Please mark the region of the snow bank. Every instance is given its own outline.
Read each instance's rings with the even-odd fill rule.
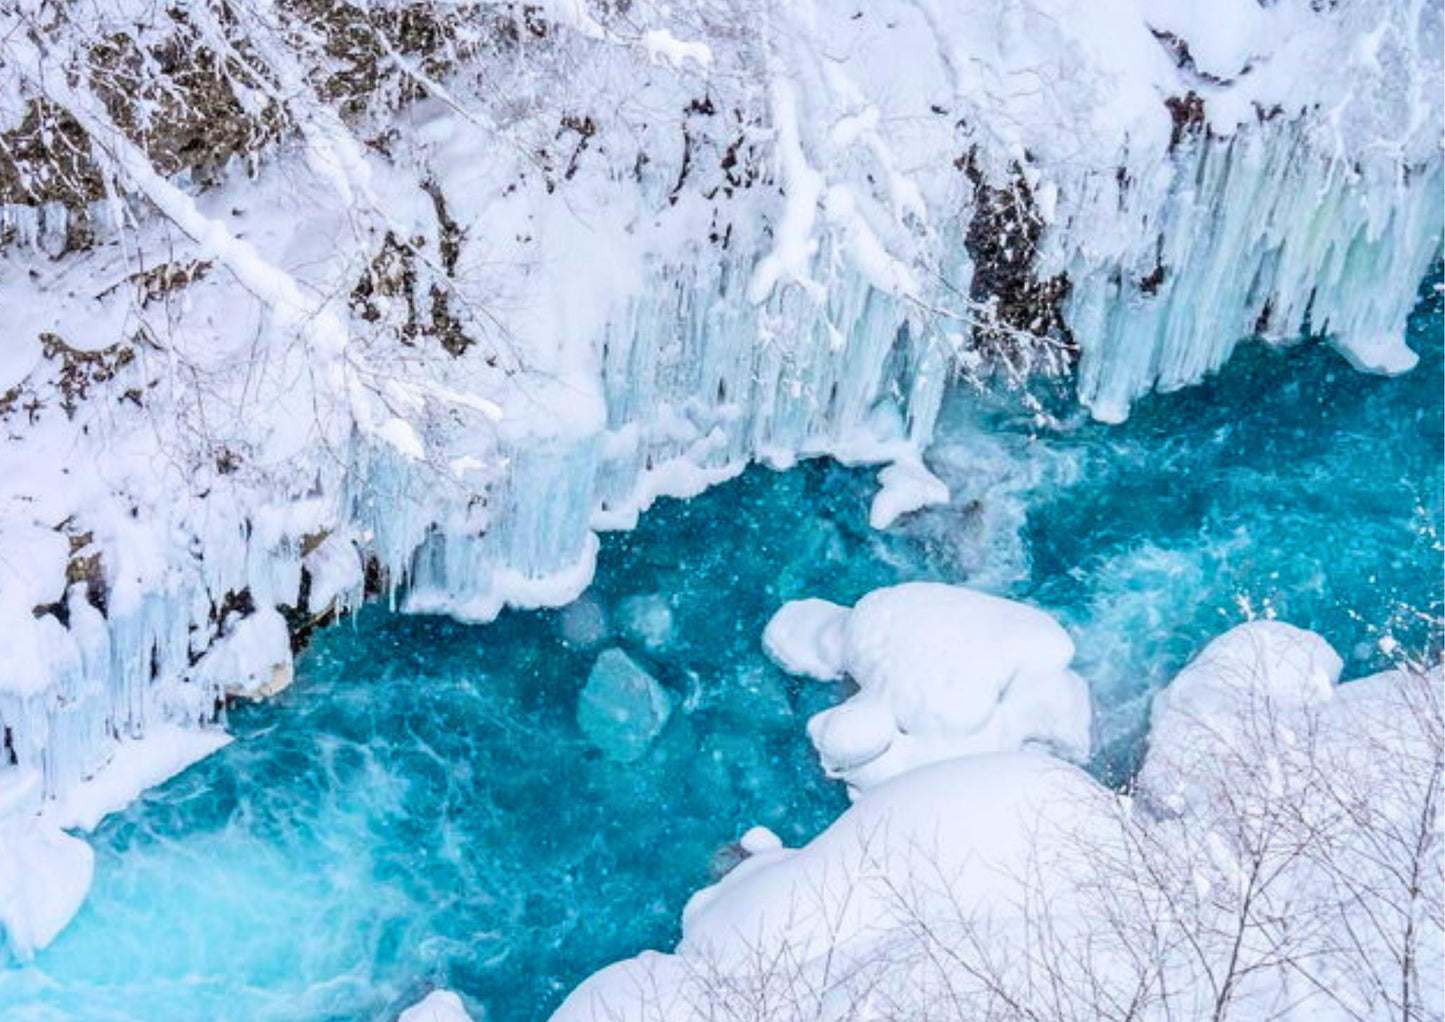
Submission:
[[[0,939],[0,948],[25,961],[52,941],[79,911],[90,886],[94,868],[94,852],[84,840],[67,834],[53,826],[34,821],[27,821],[0,829]]]
[[[219,728],[193,729],[160,722],[142,739],[124,739],[118,743],[106,769],[71,789],[61,798],[46,804],[40,816],[45,823],[64,829],[94,830],[105,816],[124,809],[148,789],[158,786],[228,744],[232,738]]]
[[[1403,961],[1420,1004],[1438,1003],[1443,980],[1438,965],[1414,970],[1402,946],[1436,964],[1445,946],[1439,919],[1438,778],[1442,766],[1441,671],[1396,670],[1337,686],[1339,659],[1319,636],[1280,623],[1252,621],[1214,640],[1157,698],[1143,788],[1181,779],[1163,767],[1229,781],[1182,816],[1153,799],[1121,797],[1066,763],[1032,751],[970,755],[920,767],[865,790],[832,826],[800,849],[764,841],[717,883],[696,893],[684,911],[682,938],[672,953],[647,952],[592,975],[557,1010],[554,1021],[701,1022],[753,1004],[778,1022],[827,1017],[873,1022],[923,1016],[943,1002],[947,1018],[986,1017],[1003,1002],[1021,1017],[1101,1017],[1115,1004],[1136,1003],[1141,1020],[1212,1017],[1220,976],[1233,975],[1232,1009],[1242,1017],[1276,1016],[1301,1021],[1393,1017]],[[858,614],[817,602],[785,609],[771,645],[783,649],[819,632],[818,623]],[[944,669],[920,653],[901,660],[939,677]],[[883,642],[872,664],[897,664],[896,649]],[[1023,620],[999,610],[1005,636]],[[1252,707],[1254,726],[1238,727],[1241,706]],[[1159,760],[1182,746],[1192,758]]]
[[[0,945],[24,960],[50,944],[80,908],[91,884],[94,855],[88,843],[66,830],[92,831],[106,815],[124,809],[147,789],[159,785],[227,744],[232,739],[219,729],[193,729],[158,723],[144,738],[119,741],[106,769],[68,789],[60,799],[45,802],[38,816],[31,809],[39,799],[40,779],[36,773],[13,770],[0,774],[0,886]]]
[[[1103,833],[1109,796],[1077,768],[1037,753],[1010,753],[967,757],[926,766],[866,792],[834,825],[801,849],[763,848],[753,853],[715,885],[697,892],[685,909],[682,939],[673,955],[646,954],[603,970],[578,987],[552,1017],[555,1022],[595,1022],[596,1018],[651,1019],[665,1004],[669,1022],[708,1017],[706,995],[698,988],[710,979],[742,996],[749,967],[759,961],[787,962],[804,984],[826,975],[827,962],[851,963],[838,974],[887,952],[891,935],[929,919],[941,926],[950,915],[985,921],[999,934],[1018,922],[1026,864],[1053,862],[1084,831]],[[895,959],[885,985],[895,993],[910,982],[908,959]],[[926,876],[930,885],[945,885],[952,898],[931,897],[915,883]],[[1047,895],[1067,899],[1063,883]],[[791,1018],[781,1004],[778,1017]]]
[[[1232,749],[1273,748],[1280,729],[1303,725],[1305,712],[1331,702],[1344,662],[1321,636],[1278,621],[1262,620],[1243,623],[1210,642],[1169,685],[1155,695],[1151,712],[1147,753],[1139,774],[1140,792],[1155,804],[1176,811],[1204,806],[1217,797],[1219,787],[1248,786],[1255,764],[1234,763],[1226,753]]]
[[[782,668],[824,680],[847,675],[859,691],[841,705],[818,714],[807,725],[829,775],[846,780],[851,790],[862,790],[917,767],[953,757],[1042,745],[1074,759],[1088,756],[1091,710],[1086,683],[1069,669],[1075,647],[1065,631],[1047,614],[1029,606],[959,587],[933,583],[909,583],[868,593],[851,611],[817,599],[786,604],[769,623],[763,637],[766,650]]]
[[[403,1011],[397,1018],[397,1022],[472,1022],[459,996],[451,991],[438,989],[431,992],[423,1000]]]

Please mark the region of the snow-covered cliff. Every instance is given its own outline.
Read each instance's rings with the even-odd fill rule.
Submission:
[[[940,496],[919,458],[949,379],[1018,383],[1033,373],[1077,373],[1079,398],[1102,418],[1120,418],[1142,392],[1188,384],[1222,363],[1239,339],[1325,332],[1361,368],[1398,372],[1413,362],[1400,336],[1420,278],[1441,250],[1440,13],[1436,4],[1233,2],[1205,13],[1185,2],[776,3],[441,5],[186,5],[164,15],[118,0],[71,19],[26,2],[4,13],[0,178],[0,428],[0,856],[14,868],[97,783],[126,787],[108,764],[167,724],[212,728],[228,696],[264,694],[288,683],[291,638],[376,591],[416,608],[487,619],[505,604],[564,603],[587,585],[597,529],[625,526],[659,494],[688,495],[758,458],[780,466],[813,454],[890,464],[876,521]]]

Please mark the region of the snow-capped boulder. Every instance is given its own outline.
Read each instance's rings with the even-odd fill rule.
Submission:
[[[89,890],[94,870],[94,852],[88,843],[48,823],[28,820],[14,821],[0,829],[0,948],[7,946],[12,954],[24,961],[53,941],[79,910]]]
[[[1069,636],[1051,616],[1033,607],[960,587],[934,583],[910,583],[873,591],[850,611],[817,599],[786,604],[769,623],[763,641],[770,656],[786,670],[823,679],[847,675],[860,690],[843,704],[814,716],[808,730],[829,774],[843,779],[857,792],[919,766],[959,756],[1043,746],[1071,758],[1085,758],[1089,749],[1090,707],[1086,683],[1069,668],[1075,649]]]
[[[816,981],[832,962],[887,964],[881,983],[906,989],[910,958],[887,959],[888,942],[926,922],[943,927],[960,916],[974,919],[999,941],[1019,932],[1025,883],[1043,883],[1040,893],[1058,907],[1069,900],[1067,859],[1074,849],[1109,841],[1114,833],[1110,794],[1076,767],[1044,754],[1025,752],[974,756],[929,765],[870,790],[821,835],[797,850],[758,842],[747,857],[718,882],[696,893],[684,911],[683,939],[671,956],[649,952],[598,972],[574,991],[553,1016],[553,1022],[590,1022],[598,1018],[649,1020],[665,1005],[670,1022],[705,1018],[709,995],[728,989],[730,976],[745,990],[753,963],[785,960],[802,982]],[[931,882],[947,885],[948,897],[928,897]],[[707,989],[708,977],[717,977],[716,990]]]
[[[208,690],[212,686],[231,695],[253,698],[266,698],[287,688],[292,681],[293,669],[289,632],[284,618],[272,607],[261,607],[233,625],[228,633],[215,641],[193,668],[193,678],[200,690]]]
[[[451,991],[438,989],[431,992],[421,1001],[402,1012],[397,1018],[397,1022],[472,1022],[471,1016],[467,1012],[459,996]]]
[[[1203,808],[1225,788],[1245,787],[1255,769],[1276,769],[1275,754],[1312,725],[1311,711],[1331,702],[1344,662],[1321,636],[1279,621],[1260,620],[1243,623],[1211,641],[1153,700],[1147,752],[1139,774],[1139,790],[1156,810],[1175,812]]]
[[[810,598],[788,602],[771,618],[764,631],[763,644],[768,656],[787,672],[825,681],[837,679],[843,672],[843,629],[850,609],[826,600]]]

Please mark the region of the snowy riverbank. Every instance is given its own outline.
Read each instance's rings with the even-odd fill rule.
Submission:
[[[604,970],[578,988],[553,1017],[558,1022],[707,1019],[905,1018],[1137,1018],[1276,1017],[1305,1020],[1390,1017],[1392,1012],[1437,1003],[1442,993],[1438,820],[1442,743],[1439,670],[1402,669],[1339,685],[1340,658],[1321,637],[1272,620],[1241,624],[1214,641],[1155,699],[1144,767],[1133,795],[1119,795],[1061,760],[1036,751],[993,751],[963,737],[952,756],[907,757],[919,739],[953,730],[960,703],[996,700],[998,647],[977,627],[980,615],[1045,656],[1056,644],[1048,618],[1023,605],[994,606],[943,586],[905,586],[872,594],[859,605],[895,606],[900,617],[869,613],[850,626],[842,648],[886,653],[884,662],[855,659],[862,700],[906,705],[910,731],[887,738],[898,710],[884,712],[879,751],[856,771],[903,757],[904,767],[883,772],[829,830],[797,850],[755,841],[749,856],[720,882],[694,895],[683,917],[683,938],[671,955],[649,952]],[[797,629],[803,607],[782,610],[771,646],[793,668],[833,648],[825,629]],[[829,710],[809,726],[826,764],[839,760]]]
[[[160,167],[145,143],[100,97],[84,32],[7,33],[3,54],[20,87],[3,98],[4,127],[20,129],[39,100],[66,111],[96,151],[105,192],[84,211],[24,194],[5,204],[0,300],[9,315],[0,368],[0,728],[0,837],[17,863],[57,846],[78,884],[87,867],[54,814],[82,791],[134,789],[161,773],[128,774],[126,748],[171,748],[176,726],[207,748],[225,699],[272,693],[290,679],[290,636],[357,604],[368,587],[418,608],[484,621],[504,607],[567,603],[588,584],[598,529],[626,526],[660,494],[690,495],[758,460],[781,466],[812,454],[886,465],[877,523],[943,496],[920,460],[951,374],[1006,378],[1078,364],[1079,396],[1098,416],[1117,420],[1140,393],[1199,380],[1251,333],[1287,341],[1308,323],[1364,368],[1396,372],[1413,361],[1400,336],[1419,279],[1440,250],[1439,11],[1377,4],[1316,12],[1308,3],[1230,4],[1232,33],[1181,4],[1118,2],[1093,10],[1057,2],[951,11],[933,4],[787,5],[762,10],[642,7],[608,25],[572,4],[542,5],[542,29],[512,25],[440,82],[399,54],[409,98],[343,120],[296,66],[311,58],[271,23],[149,22],[124,2],[97,12],[96,33],[147,26],[136,45],[160,47],[176,31],[219,49],[227,31],[252,32],[274,72],[287,141],[233,158],[212,185]],[[57,930],[58,909],[9,928],[11,950],[26,955]]]

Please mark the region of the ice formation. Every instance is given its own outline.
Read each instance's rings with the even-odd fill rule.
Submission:
[[[59,829],[34,820],[20,818],[0,832],[0,916],[11,952],[23,959],[49,944],[78,912],[88,890],[94,870],[94,854],[88,843]]]
[[[1166,808],[1120,795],[1058,759],[1032,752],[968,754],[910,770],[864,792],[833,826],[800,849],[760,846],[717,883],[696,893],[684,913],[682,939],[671,953],[648,952],[595,973],[553,1015],[554,1022],[711,1018],[738,1005],[769,1004],[768,1018],[801,1019],[842,1007],[857,1022],[904,1017],[945,996],[949,1018],[981,1016],[1001,1001],[1024,1017],[1096,1017],[1132,997],[1137,1018],[1205,1018],[1225,1004],[1240,1017],[1272,1015],[1294,1020],[1389,1017],[1398,979],[1420,984],[1420,1004],[1441,995],[1439,971],[1415,973],[1399,949],[1439,956],[1443,937],[1432,899],[1439,898],[1439,869],[1413,872],[1431,857],[1431,823],[1418,812],[1440,764],[1438,678],[1405,668],[1335,687],[1338,661],[1321,637],[1271,621],[1241,626],[1212,643],[1158,698],[1149,756],[1170,757],[1184,747],[1195,757],[1193,780],[1229,778],[1212,800]],[[1172,717],[1197,700],[1238,702],[1252,691],[1255,727],[1182,731]],[[1234,976],[1227,1001],[1216,1000],[1222,975]],[[1331,842],[1310,843],[1322,825],[1331,828]]]
[[[599,528],[625,527],[660,494],[690,495],[758,460],[782,467],[812,455],[888,465],[872,517],[878,525],[944,496],[922,459],[951,373],[1012,377],[1078,360],[1079,397],[1100,418],[1120,418],[1139,394],[1200,379],[1251,333],[1286,341],[1308,325],[1365,368],[1400,371],[1412,361],[1398,338],[1421,276],[1441,251],[1440,12],[1434,4],[1230,3],[1203,14],[1176,0],[954,4],[883,2],[862,11],[843,3],[765,4],[757,11],[636,4],[621,24],[574,2],[539,5],[542,31],[513,27],[530,49],[478,54],[476,71],[439,80],[397,52],[414,100],[348,125],[313,86],[271,23],[257,21],[295,137],[202,176],[161,172],[87,82],[87,55],[63,18],[54,33],[4,32],[0,53],[18,85],[0,97],[0,130],[18,129],[39,100],[66,111],[105,157],[106,197],[84,209],[26,199],[0,209],[0,304],[8,311],[0,374],[0,726],[6,831],[105,771],[121,745],[166,725],[211,726],[228,697],[266,695],[288,681],[289,637],[381,591],[407,607],[485,621],[506,605],[565,604],[587,586]],[[163,31],[151,9],[115,0],[90,13],[98,31]],[[186,21],[202,48],[230,47],[226,25]]]
[[[1043,746],[1070,758],[1085,759],[1090,747],[1090,703],[1086,682],[1068,668],[1075,649],[1067,634],[1048,614],[1026,605],[960,587],[934,583],[908,583],[871,592],[850,610],[816,599],[792,602],[780,609],[765,629],[764,647],[783,668],[825,680],[846,676],[858,686],[856,695],[809,720],[808,731],[829,774],[845,780],[853,792],[861,791],[925,764],[972,754]]]

